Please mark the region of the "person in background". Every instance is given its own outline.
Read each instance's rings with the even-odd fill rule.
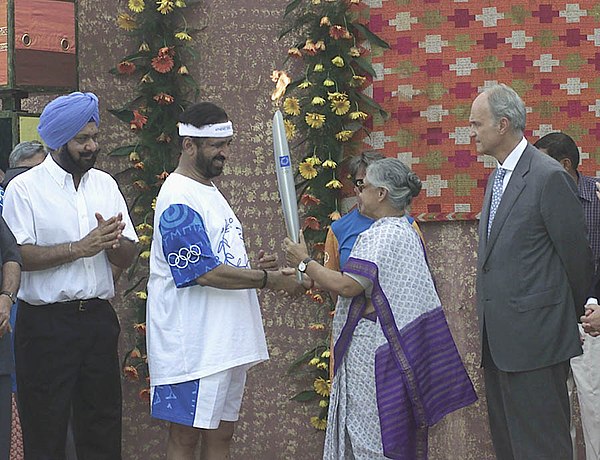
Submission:
[[[586,460],[600,460],[600,363],[596,362],[600,350],[600,338],[586,335],[580,325],[580,331],[583,342],[583,354],[571,359],[571,366],[572,374],[568,381],[570,395],[576,391],[578,396],[585,446]],[[534,146],[558,161],[577,184],[577,194],[583,207],[588,233],[588,237],[594,260],[594,268],[597,273],[600,257],[600,202],[596,196],[596,179],[579,173],[578,168],[580,161],[579,149],[573,139],[565,133],[555,132],[544,136],[537,141]],[[573,457],[577,458],[577,442],[573,410],[571,410],[571,435],[573,446]],[[595,293],[591,293],[586,303],[586,311],[593,305],[598,305],[598,298]],[[573,396],[570,396],[571,408],[573,408]]]
[[[479,155],[489,155],[497,160],[497,167],[488,180],[480,220],[477,271],[477,306],[489,419],[494,449],[499,460],[572,460],[567,382],[570,359],[582,353],[576,319],[582,313],[593,270],[592,257],[586,234],[584,214],[576,193],[575,183],[558,163],[529,144],[524,136],[526,110],[524,102],[512,88],[500,83],[485,89],[473,102],[469,119],[471,134]]]
[[[15,300],[20,283],[21,269],[21,258],[15,238],[0,215],[0,340],[0,460],[9,460],[11,441],[12,401],[11,395],[12,391],[11,374],[14,368],[14,362],[11,350],[10,317],[11,307]]]

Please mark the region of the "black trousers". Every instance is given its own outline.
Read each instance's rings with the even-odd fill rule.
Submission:
[[[487,337],[484,336],[483,364],[490,429],[497,460],[572,460],[572,451],[570,433],[570,409],[566,383],[569,370],[569,360],[542,368],[523,372],[505,372],[498,369],[492,360],[487,343]]]
[[[92,299],[39,306],[33,306],[21,301],[18,311],[15,330],[15,357],[19,410],[23,435],[24,451],[26,460],[63,460],[65,456],[65,442],[70,411],[72,406],[75,442],[78,460],[121,460],[121,400],[120,367],[117,348],[120,328],[117,316],[109,302],[105,300]]]

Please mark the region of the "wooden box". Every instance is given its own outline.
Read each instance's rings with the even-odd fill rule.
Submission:
[[[74,0],[0,0],[0,93],[19,91],[28,92],[42,92],[46,91],[65,92],[76,90],[78,86],[77,58],[76,7]]]

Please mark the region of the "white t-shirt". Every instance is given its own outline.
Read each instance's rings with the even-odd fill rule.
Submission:
[[[3,216],[14,235],[19,245],[51,246],[80,240],[99,225],[94,213],[99,212],[105,220],[122,212],[124,224],[123,236],[133,241],[139,240],[130,219],[125,201],[116,182],[109,174],[93,168],[82,176],[79,187],[75,189],[72,175],[63,170],[49,154],[41,164],[17,176],[9,184],[5,193]],[[114,296],[114,284],[110,265],[105,250],[96,255],[44,270],[34,271],[23,271],[18,297],[29,304],[40,305],[73,300],[96,298],[109,299]]]
[[[236,366],[252,364],[268,359],[266,343],[257,295],[255,289],[229,290],[197,285],[196,279],[222,263],[241,268],[250,268],[244,244],[241,224],[222,195],[215,186],[207,186],[174,172],[167,178],[158,195],[155,212],[153,241],[151,251],[147,306],[147,344],[151,386],[179,383],[204,377]]]

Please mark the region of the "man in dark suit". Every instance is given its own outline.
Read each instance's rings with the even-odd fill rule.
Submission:
[[[469,122],[478,153],[494,156],[499,165],[489,178],[480,219],[477,276],[477,303],[490,427],[498,460],[571,460],[571,442],[569,432],[569,404],[566,384],[570,357],[582,354],[577,325],[593,271],[591,251],[587,242],[583,211],[577,197],[575,184],[559,164],[530,145],[524,137],[526,107],[515,91],[504,85],[494,85],[478,96],[473,103]]]

